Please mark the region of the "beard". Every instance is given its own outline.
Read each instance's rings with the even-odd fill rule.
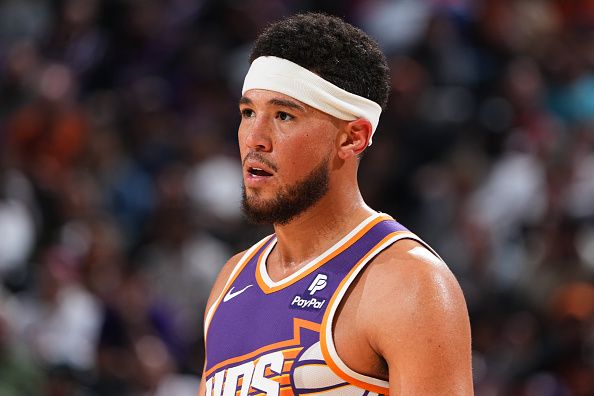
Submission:
[[[329,188],[330,171],[329,170],[329,157],[327,157],[302,180],[284,188],[273,198],[268,200],[259,199],[256,194],[250,197],[247,196],[245,185],[242,186],[242,208],[245,215],[250,222],[258,224],[277,224],[282,225],[286,224],[318,202],[327,192]]]

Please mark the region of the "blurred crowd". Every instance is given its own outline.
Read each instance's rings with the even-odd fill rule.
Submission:
[[[594,2],[589,0],[370,0],[328,1],[268,0],[2,0],[0,6],[0,396],[183,396],[196,394],[203,359],[202,318],[211,283],[228,258],[270,232],[269,228],[247,224],[239,210],[241,173],[235,136],[239,120],[237,104],[250,46],[258,32],[269,23],[291,13],[313,10],[339,15],[373,35],[387,54],[391,70],[392,94],[372,146],[361,162],[360,181],[365,199],[373,208],[389,213],[438,249],[462,284],[471,314],[475,392],[479,396],[594,396]]]

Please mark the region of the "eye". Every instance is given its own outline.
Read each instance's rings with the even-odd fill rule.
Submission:
[[[254,116],[254,111],[248,108],[244,109],[243,109],[240,111],[242,119],[243,118],[250,118]]]
[[[291,115],[285,112],[281,112],[283,111],[279,112],[278,111],[277,116],[278,118],[283,121],[289,121],[295,118]]]

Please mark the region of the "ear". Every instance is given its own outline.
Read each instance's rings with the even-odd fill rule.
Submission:
[[[356,157],[366,149],[371,138],[372,132],[372,128],[371,124],[367,119],[359,119],[348,122],[345,126],[344,130],[340,137],[338,150],[338,154],[341,159],[345,160],[351,157]]]

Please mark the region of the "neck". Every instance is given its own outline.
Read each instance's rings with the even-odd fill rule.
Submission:
[[[351,194],[345,194],[341,192],[339,198],[330,192],[317,203],[287,224],[281,225],[275,224],[274,227],[277,238],[277,244],[271,255],[271,261],[276,268],[280,276],[287,276],[315,258],[332,246],[365,219],[375,212],[364,203],[358,189]]]

